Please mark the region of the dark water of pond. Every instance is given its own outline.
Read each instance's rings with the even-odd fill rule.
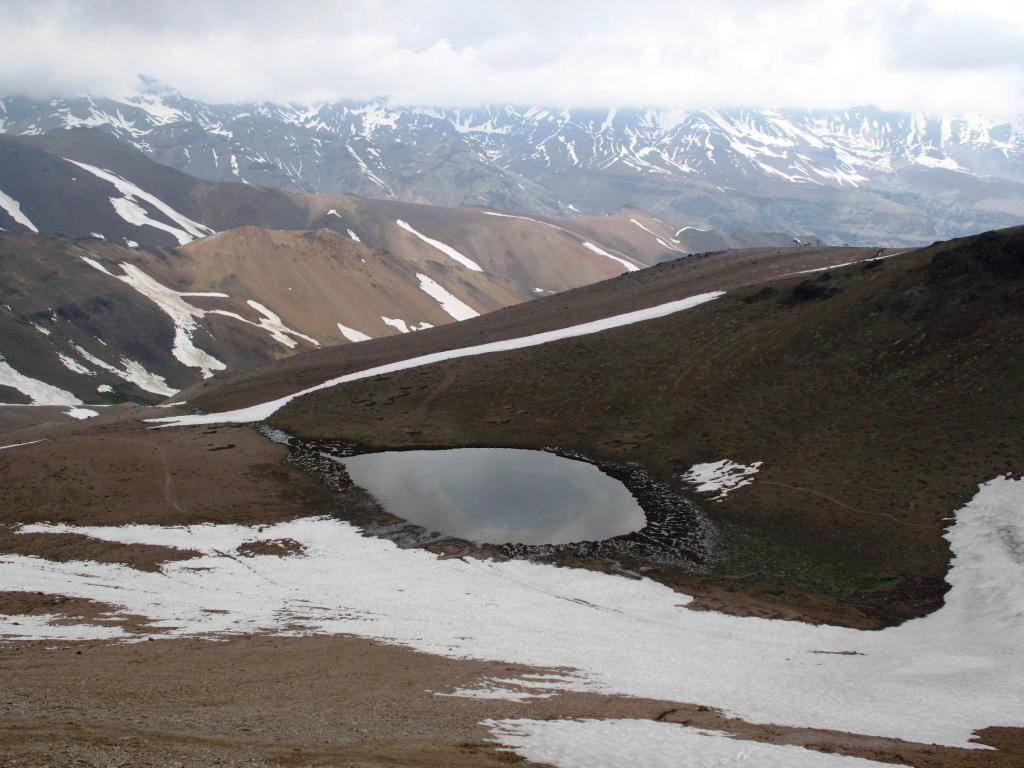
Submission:
[[[540,451],[490,448],[466,448],[462,449],[384,452],[367,454],[341,459],[354,483],[370,492],[389,513],[430,530],[477,542],[497,544],[564,544],[583,541],[598,541],[642,529],[647,521],[641,507],[623,484],[592,465]]]

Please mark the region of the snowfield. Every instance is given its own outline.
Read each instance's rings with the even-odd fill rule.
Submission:
[[[777,745],[740,740],[722,732],[646,720],[518,720],[485,721],[499,743],[507,745],[507,750],[531,762],[547,764],[560,768],[725,768],[731,766],[746,766],[750,768],[881,768],[892,764],[821,752],[791,745]]]
[[[970,739],[975,730],[989,725],[1024,726],[1024,554],[1024,481],[1000,476],[981,486],[947,533],[953,555],[945,605],[930,616],[877,632],[688,610],[689,598],[655,582],[529,562],[449,559],[362,535],[354,525],[331,518],[309,518],[266,526],[208,524],[179,527],[135,525],[117,527],[34,524],[20,527],[24,533],[71,533],[127,544],[149,544],[199,551],[197,558],[165,563],[159,572],[138,571],[123,565],[88,561],[56,562],[24,555],[0,555],[0,582],[9,590],[62,594],[117,605],[123,613],[150,617],[154,631],[165,637],[222,637],[256,632],[281,634],[344,633],[385,641],[444,656],[505,661],[562,672],[543,682],[543,691],[576,690],[703,704],[751,722],[835,730],[977,749]],[[95,638],[96,626],[68,624],[56,615],[25,624],[18,617],[0,616],[0,637],[15,639]],[[290,538],[303,546],[302,555],[236,557],[240,544]],[[127,637],[121,628],[103,627],[106,637]],[[539,681],[523,679],[515,684],[528,690]]]

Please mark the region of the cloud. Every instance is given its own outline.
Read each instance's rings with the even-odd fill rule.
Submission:
[[[212,101],[304,101],[390,97],[394,102],[450,106],[505,102],[565,106],[789,106],[836,107],[872,103],[883,107],[950,112],[1024,113],[1024,17],[1011,2],[976,3],[968,14],[947,0],[929,2],[860,0],[725,0],[717,3],[519,0],[515,3],[372,1],[286,3],[271,1],[185,3],[156,0],[145,3],[0,0],[0,91],[38,96],[131,93],[140,73],[151,75],[192,96]]]

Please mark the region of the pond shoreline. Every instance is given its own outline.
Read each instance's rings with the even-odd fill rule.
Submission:
[[[367,535],[389,539],[402,548],[422,548],[444,557],[463,557],[528,560],[616,573],[633,578],[647,577],[674,587],[679,575],[707,574],[720,558],[721,538],[718,528],[698,506],[655,478],[641,464],[598,461],[580,453],[555,447],[544,447],[543,452],[594,466],[603,473],[621,482],[642,508],[647,522],[640,530],[606,539],[559,544],[487,544],[432,531],[389,513],[374,497],[354,483],[340,460],[370,453],[434,450],[451,450],[453,446],[372,447],[344,439],[317,440],[293,437],[277,429],[261,428],[262,434],[289,447],[288,463],[322,481],[332,492],[337,502],[332,514],[356,525]],[[462,448],[511,448],[494,444],[458,446]]]

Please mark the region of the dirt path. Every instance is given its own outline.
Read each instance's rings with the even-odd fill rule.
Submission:
[[[852,506],[824,493],[810,489],[778,482],[761,479],[759,482],[763,485],[767,485],[786,489],[792,491],[809,494],[827,501],[849,511],[863,515],[874,515],[889,519],[902,526],[925,529],[932,526],[925,524],[915,524],[898,518],[887,513],[860,509]]]

